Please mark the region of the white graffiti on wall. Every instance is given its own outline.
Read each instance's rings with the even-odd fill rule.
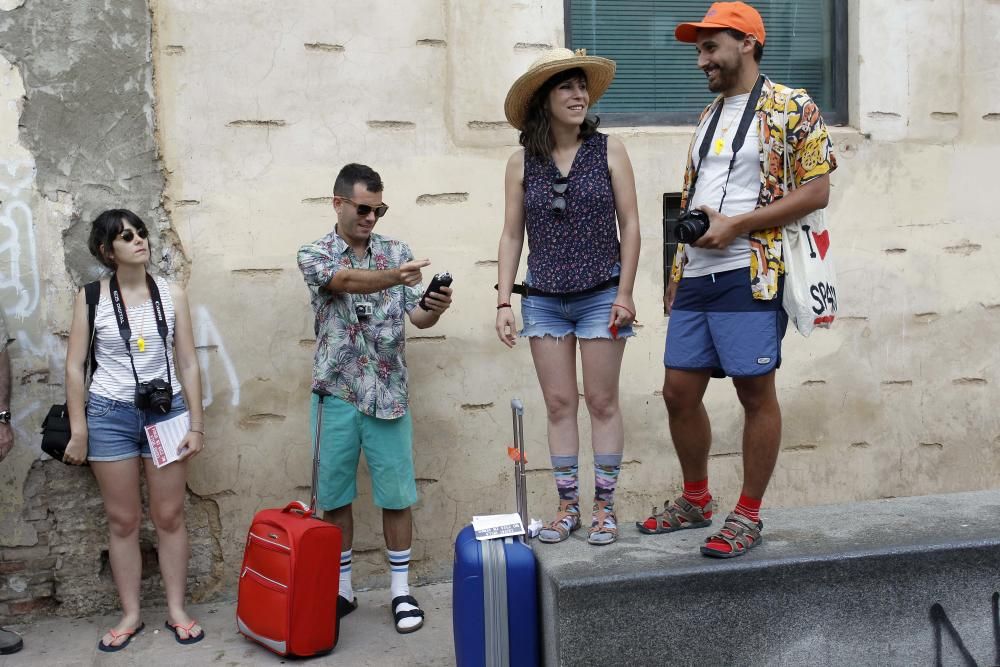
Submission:
[[[38,306],[40,298],[40,279],[30,198],[35,176],[35,166],[31,160],[0,161],[0,235],[0,267],[9,267],[9,271],[0,270],[0,290],[13,290],[15,295],[13,303],[5,303],[5,310],[16,318],[23,319],[34,313]]]
[[[226,349],[224,341],[209,312],[205,306],[196,306],[193,319],[195,345],[198,352],[200,366],[203,372],[203,406],[207,408],[214,401],[214,393],[210,374],[208,370],[212,360],[210,352],[214,351],[214,355],[222,364],[231,388],[231,406],[239,406],[240,398],[240,385],[235,366]]]

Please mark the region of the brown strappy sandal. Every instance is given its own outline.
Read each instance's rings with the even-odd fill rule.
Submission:
[[[554,520],[543,527],[538,536],[538,540],[545,543],[558,543],[564,541],[569,537],[570,533],[580,528],[581,524],[580,516],[578,506],[578,502],[565,500],[560,501],[559,510]],[[557,533],[557,536],[545,536],[546,531],[551,531]],[[577,507],[577,512],[569,511],[569,507]],[[568,518],[570,525],[566,526]]]

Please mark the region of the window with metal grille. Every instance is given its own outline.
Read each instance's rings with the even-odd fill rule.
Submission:
[[[603,125],[694,124],[700,111],[715,97],[698,67],[695,46],[675,40],[674,29],[678,23],[701,20],[711,3],[707,0],[565,0],[567,46],[573,49],[586,48],[588,53],[617,61],[616,79],[593,109],[601,118]],[[756,0],[751,3],[763,17],[767,36],[760,70],[774,81],[797,88],[805,88],[819,106],[828,125],[847,123],[847,0]]]

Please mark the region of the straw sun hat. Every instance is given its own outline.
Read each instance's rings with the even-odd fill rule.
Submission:
[[[536,60],[512,85],[505,100],[504,109],[507,120],[517,129],[522,130],[532,98],[550,77],[560,72],[575,68],[581,68],[586,73],[590,104],[593,105],[605,92],[614,78],[616,62],[605,58],[586,55],[586,49],[578,49],[575,53],[567,48],[556,48],[548,51]]]

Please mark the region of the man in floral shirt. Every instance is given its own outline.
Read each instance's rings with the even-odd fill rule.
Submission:
[[[421,269],[429,265],[429,260],[415,260],[407,244],[372,233],[376,223],[389,209],[382,199],[383,184],[379,175],[369,167],[353,163],[343,167],[334,184],[334,206],[338,221],[332,232],[298,250],[298,264],[312,295],[317,343],[313,371],[312,419],[314,428],[319,394],[324,394],[318,503],[325,520],[340,527],[343,533],[338,614],[343,617],[357,607],[351,581],[353,526],[352,503],[356,495],[356,474],[360,453],[363,449],[371,477],[375,504],[383,509],[383,525],[391,574],[391,607],[397,632],[410,633],[422,627],[423,612],[409,592],[408,573],[412,535],[411,507],[417,498],[412,452],[412,423],[408,408],[408,382],[405,355],[404,314],[416,328],[432,327],[451,304],[451,288],[427,296],[424,307],[419,305],[423,293]]]
[[[829,175],[836,167],[829,136],[818,107],[806,92],[772,82],[760,74],[759,65],[765,41],[765,26],[758,11],[743,2],[715,2],[700,22],[679,24],[674,33],[679,41],[694,44],[710,90],[719,96],[704,110],[688,153],[682,202],[683,209],[700,209],[709,219],[708,231],[688,245],[679,245],[664,302],[670,317],[664,356],[665,374],[663,394],[668,413],[670,431],[684,477],[684,493],[638,526],[645,533],[661,533],[710,525],[715,504],[708,489],[708,459],[713,434],[703,400],[710,378],[731,376],[745,416],[742,445],[744,475],[740,499],[719,530],[700,548],[703,555],[722,558],[737,557],[761,543],[760,503],[775,466],[781,439],[781,415],[775,387],[775,372],[781,361],[781,342],[788,320],[782,308],[783,263],[781,253],[782,228],[827,205],[830,191]],[[785,174],[786,152],[790,173]]]

